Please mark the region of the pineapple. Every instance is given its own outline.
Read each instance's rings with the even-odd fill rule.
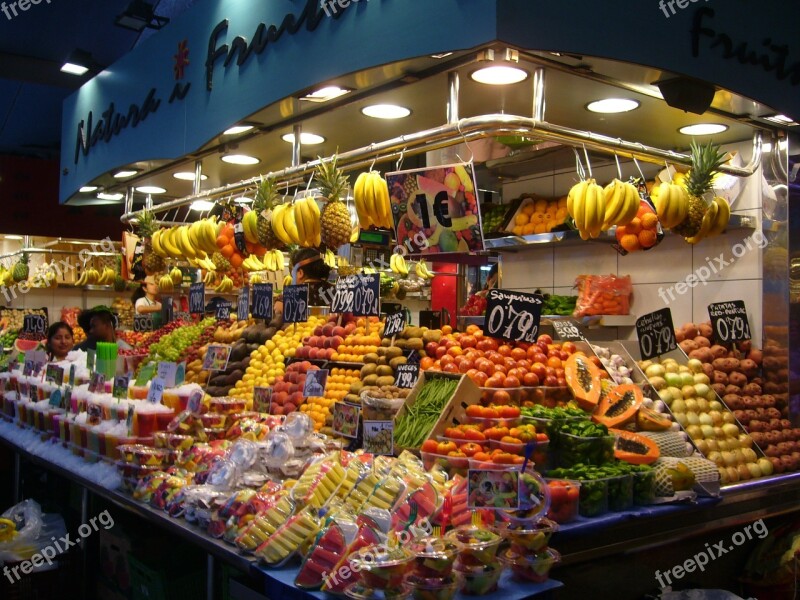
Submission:
[[[217,271],[222,272],[226,272],[231,268],[231,264],[229,260],[224,257],[220,252],[214,252],[211,258],[212,261],[216,267]]]
[[[711,190],[713,179],[717,173],[717,169],[726,161],[726,154],[711,142],[703,146],[698,145],[693,139],[691,146],[692,167],[685,178],[685,186],[689,195],[689,208],[687,218],[677,226],[672,228],[673,231],[685,237],[690,238],[696,236],[700,230],[704,216],[708,208],[708,204],[702,195]]]
[[[138,220],[137,233],[142,240],[144,245],[143,267],[147,275],[152,275],[160,273],[166,269],[166,265],[164,259],[156,254],[152,248],[151,239],[158,227],[153,211],[143,210]]]
[[[29,258],[28,253],[23,251],[20,260],[13,266],[11,274],[14,282],[19,282],[27,280],[29,275],[29,265],[28,267]]]
[[[259,243],[269,250],[277,249],[282,250],[284,245],[281,241],[275,234],[272,228],[271,217],[271,212],[280,201],[281,199],[274,182],[268,178],[264,178],[259,186],[253,206],[257,216],[257,234]],[[266,216],[261,214],[266,211]]]
[[[115,259],[115,264],[114,266],[116,275],[113,284],[114,291],[121,292],[126,291],[127,285],[126,281],[122,278],[121,274],[122,270],[122,255],[117,255]]]
[[[334,156],[331,161],[323,162],[316,168],[315,180],[325,198],[326,203],[320,215],[321,237],[322,243],[329,249],[335,252],[340,246],[349,243],[351,235],[351,219],[349,211],[341,198],[345,196],[349,186],[349,181],[341,169],[337,168],[338,156]]]

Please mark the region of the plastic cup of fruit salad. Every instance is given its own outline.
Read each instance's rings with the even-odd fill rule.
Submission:
[[[545,518],[537,521],[503,523],[497,527],[498,533],[509,542],[512,550],[516,553],[521,554],[534,553],[546,548],[553,533],[558,530],[558,524],[549,519]]]
[[[351,563],[358,565],[361,570],[362,583],[367,587],[378,590],[396,589],[402,586],[405,576],[408,571],[415,556],[412,552],[403,547],[393,548],[387,548],[381,545],[372,545],[361,549],[350,559]]]
[[[411,549],[416,554],[414,572],[415,576],[423,581],[432,578],[447,578],[451,574],[454,562],[459,550],[458,546],[453,542],[436,537],[428,537],[420,540],[413,545]]]
[[[459,559],[455,566],[455,570],[459,577],[460,581],[459,590],[462,594],[469,595],[482,595],[490,593],[497,589],[497,585],[503,570],[503,564],[495,559],[486,564],[470,565],[465,564]]]
[[[509,550],[502,554],[500,558],[511,570],[512,575],[515,579],[537,583],[543,583],[548,579],[551,568],[561,560],[561,556],[555,549],[549,548],[545,548],[538,552],[533,554],[522,554]]]
[[[451,576],[440,578],[425,578],[414,575],[408,578],[408,583],[411,589],[412,598],[415,600],[450,600],[458,593],[459,583],[455,576]]]
[[[460,527],[449,531],[444,538],[454,543],[461,549],[459,559],[462,565],[469,566],[489,565],[494,563],[496,554],[502,539],[496,532],[469,525]]]

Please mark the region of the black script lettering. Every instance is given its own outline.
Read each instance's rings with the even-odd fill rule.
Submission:
[[[217,41],[220,35],[228,29],[229,21],[226,19],[216,25],[211,34],[209,39],[208,52],[206,62],[206,89],[211,92],[213,85],[213,73],[215,61],[228,53],[228,45],[226,44],[217,47]]]
[[[182,84],[177,81],[168,101],[171,105],[175,99],[183,100],[187,94],[191,86],[191,83]]]

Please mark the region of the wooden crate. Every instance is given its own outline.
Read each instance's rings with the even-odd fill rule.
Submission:
[[[453,395],[446,405],[441,415],[426,438],[430,437],[437,431],[446,427],[447,420],[453,416],[453,411],[463,404],[467,405],[479,403],[481,394],[480,389],[474,384],[470,378],[462,374],[426,371],[421,371],[417,383],[407,397],[403,405],[395,416],[394,421],[396,425],[398,419],[406,413],[409,407],[413,406],[419,393],[425,382],[433,378],[442,378],[460,381]],[[405,448],[395,445],[396,455],[405,450],[417,453],[420,448]]]

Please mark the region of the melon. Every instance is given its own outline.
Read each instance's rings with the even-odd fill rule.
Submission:
[[[340,525],[334,522],[319,535],[314,546],[305,559],[295,580],[295,585],[299,588],[309,590],[318,590],[324,582],[325,574],[332,572],[337,563],[343,558],[348,546],[344,531]],[[355,524],[351,524],[354,529]]]
[[[593,411],[601,398],[602,382],[599,369],[584,355],[580,353],[574,353],[568,358],[564,366],[566,382],[580,406],[589,412]]]
[[[614,387],[599,403],[592,418],[596,421],[610,428],[618,427],[632,420],[641,406],[644,399],[641,388],[633,383]]]
[[[656,461],[660,456],[660,451],[658,445],[650,438],[625,430],[609,430],[615,435],[614,452],[615,458],[633,464],[650,464]]]
[[[377,530],[368,525],[362,525],[359,529],[358,533],[355,539],[347,548],[343,557],[328,574],[322,585],[322,590],[334,594],[343,594],[347,587],[358,580],[358,574],[351,569],[350,561],[348,557],[368,546],[381,544],[386,540]],[[350,576],[345,576],[346,572]],[[347,570],[343,569],[347,566]]]
[[[412,525],[417,525],[424,519],[430,519],[436,511],[440,503],[438,493],[430,482],[426,482],[422,487],[411,494],[401,503],[393,513],[392,522],[392,530],[397,532],[405,530]]]
[[[668,416],[641,405],[638,411],[636,419],[638,429],[644,431],[665,431],[669,430],[672,424],[672,420]]]
[[[14,343],[14,347],[16,351],[20,353],[24,353],[28,351],[35,350],[39,347],[40,342],[33,340],[28,340],[17,338]]]

